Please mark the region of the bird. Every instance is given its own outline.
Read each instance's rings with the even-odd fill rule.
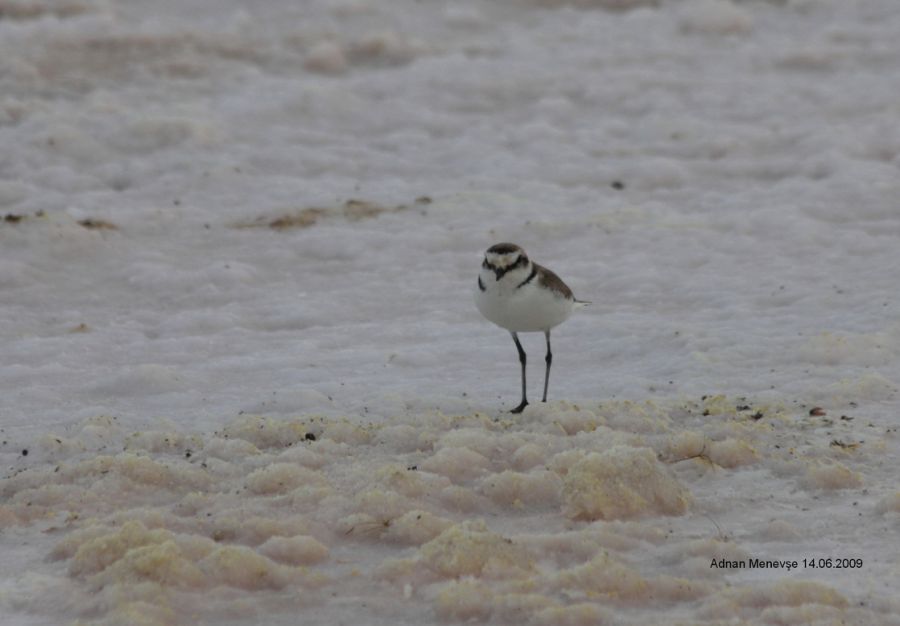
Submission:
[[[522,247],[512,243],[497,243],[486,250],[474,293],[476,307],[486,319],[509,331],[517,349],[521,368],[522,397],[520,404],[510,411],[515,414],[521,413],[528,404],[526,390],[526,356],[518,337],[519,332],[543,332],[546,340],[544,391],[542,401],[546,402],[552,358],[550,338],[551,329],[568,319],[574,310],[591,303],[575,298],[571,289],[552,271],[530,260]]]

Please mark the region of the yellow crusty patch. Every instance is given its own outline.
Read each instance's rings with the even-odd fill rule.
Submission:
[[[569,569],[563,570],[554,576],[553,584],[555,588],[570,594],[577,591],[585,594],[589,597],[605,596],[624,599],[637,599],[645,596],[649,583],[636,571],[610,557],[607,552],[603,552],[584,564]]]
[[[301,535],[293,537],[271,537],[259,547],[259,551],[264,555],[273,560],[284,564],[296,566],[316,564],[326,560],[329,554],[329,548],[311,536]]]
[[[523,473],[507,470],[500,473],[492,474],[481,480],[479,490],[485,495],[498,504],[506,506],[525,507],[523,506],[552,507],[557,506],[561,499],[563,480],[555,473],[548,470],[538,470],[527,473]]]
[[[69,567],[70,574],[74,576],[84,576],[98,573],[122,558],[129,550],[150,545],[158,545],[174,539],[173,533],[160,529],[148,530],[141,522],[131,521],[123,525],[120,530],[105,533],[98,529],[95,537],[84,534],[85,541],[76,549]]]
[[[646,515],[680,515],[686,512],[690,499],[690,493],[673,478],[659,462],[651,449],[615,446],[601,453],[592,452],[575,463],[569,470],[564,479],[565,512],[570,518],[588,520],[630,518]]]
[[[535,613],[531,622],[539,626],[600,626],[614,623],[611,613],[597,604],[585,602],[572,604],[565,606],[555,606],[546,608]]]
[[[205,577],[203,573],[178,544],[171,540],[158,544],[152,544],[130,549],[121,557],[101,572],[91,577],[89,582],[97,589],[113,584],[125,582],[135,583],[149,581],[168,587],[185,588],[200,588],[205,586]]]
[[[797,581],[782,579],[772,583],[750,587],[735,588],[710,598],[708,604],[701,609],[701,615],[710,619],[732,619],[736,617],[757,615],[760,610],[771,610],[775,607],[801,607],[811,605],[819,605],[841,609],[848,607],[848,600],[833,588],[818,582],[806,581]]]
[[[436,603],[436,610],[439,617],[446,620],[455,620],[461,622],[476,620],[483,621],[489,618],[493,609],[493,593],[490,588],[475,580],[470,579],[461,581],[454,581],[446,585],[437,596]]]
[[[385,539],[398,543],[413,545],[421,545],[433,539],[453,525],[452,521],[423,510],[412,510],[392,521],[385,534]]]
[[[198,564],[210,579],[229,586],[250,590],[283,588],[293,580],[291,574],[295,569],[280,565],[246,547],[240,546],[226,546],[216,550]]]
[[[808,468],[801,482],[804,487],[811,489],[835,490],[862,486],[862,476],[858,473],[851,470],[841,463],[837,462],[827,463],[817,462]]]
[[[224,439],[240,439],[251,443],[259,449],[274,447],[286,447],[304,439],[307,429],[307,424],[299,419],[283,420],[260,416],[241,416],[224,428],[221,434]]]
[[[757,461],[759,457],[755,449],[743,440],[729,438],[722,441],[717,441],[713,442],[709,445],[708,454],[709,459],[717,465],[727,468],[734,468],[743,465],[751,464]]]
[[[526,549],[510,540],[488,530],[484,522],[479,520],[454,525],[420,548],[420,557],[425,566],[437,574],[448,578],[466,576],[516,577],[531,570],[533,565],[531,556]]]
[[[251,493],[259,495],[268,495],[288,492],[298,487],[307,486],[322,486],[326,484],[324,476],[317,471],[309,469],[293,463],[274,463],[250,473],[245,484]]]

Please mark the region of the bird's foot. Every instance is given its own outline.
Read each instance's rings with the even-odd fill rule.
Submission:
[[[528,405],[527,401],[523,399],[521,403],[515,408],[510,411],[511,413],[516,414],[522,413],[523,409]]]

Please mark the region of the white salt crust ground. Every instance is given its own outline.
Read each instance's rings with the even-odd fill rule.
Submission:
[[[887,479],[897,438],[874,421],[810,415],[800,407],[763,406],[715,395],[699,402],[664,404],[623,401],[581,406],[563,402],[530,407],[518,418],[411,411],[376,424],[343,419],[241,416],[213,435],[176,429],[129,432],[116,418],[94,418],[67,432],[44,435],[28,453],[39,461],[10,475],[2,483],[0,518],[7,546],[39,537],[50,546],[46,560],[3,586],[4,610],[52,621],[66,616],[84,624],[186,624],[295,623],[334,623],[353,614],[371,624],[481,621],[544,624],[652,623],[845,624],[896,623],[900,605],[893,592],[897,564],[884,542],[899,522],[896,483]],[[862,558],[860,569],[812,570],[710,569],[711,560],[751,559]]]
[[[0,622],[17,625],[73,623],[425,623],[471,619],[545,623],[896,623],[900,516],[897,429],[900,346],[897,79],[900,19],[895,0],[659,0],[507,0],[490,3],[339,0],[216,1],[0,0]],[[502,240],[518,242],[592,304],[554,332],[553,402],[513,419],[504,412],[518,403],[518,366],[511,340],[476,313],[470,295],[483,248]],[[860,557],[864,568],[850,571],[709,571],[710,559]],[[544,341],[528,335],[530,395],[538,398]]]

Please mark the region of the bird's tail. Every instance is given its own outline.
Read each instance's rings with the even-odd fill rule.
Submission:
[[[590,301],[585,301],[576,299],[574,300],[575,306],[575,308],[583,308],[593,303]]]

